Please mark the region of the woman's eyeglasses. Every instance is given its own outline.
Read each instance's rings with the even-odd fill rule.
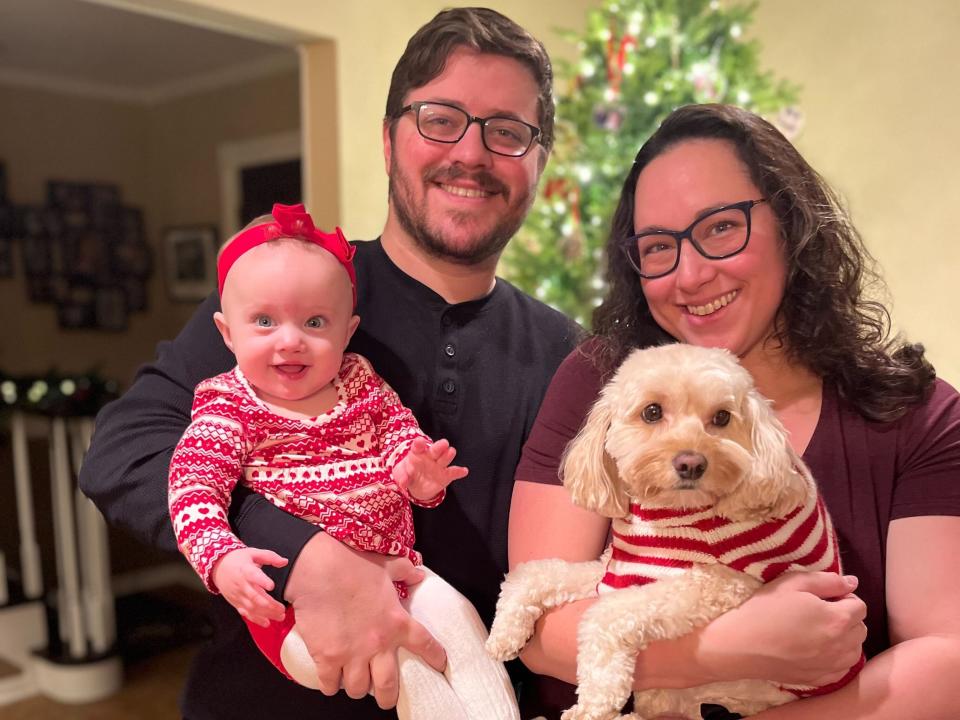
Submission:
[[[682,241],[688,239],[700,255],[707,259],[716,260],[727,258],[742,252],[748,244],[751,230],[751,211],[754,206],[767,200],[763,198],[756,200],[747,200],[722,207],[704,214],[683,231],[655,230],[630,236],[624,240],[622,247],[630,263],[641,277],[647,279],[657,278],[671,273],[678,267]]]

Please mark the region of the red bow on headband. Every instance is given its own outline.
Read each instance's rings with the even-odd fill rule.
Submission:
[[[278,238],[291,238],[303,240],[317,245],[328,251],[341,263],[348,275],[352,286],[354,308],[357,300],[356,273],[352,260],[356,249],[349,244],[339,227],[335,228],[335,233],[325,233],[316,229],[312,217],[307,213],[303,204],[285,205],[277,203],[273,205],[272,214],[274,221],[254,226],[240,232],[221,252],[217,265],[218,273],[218,290],[222,297],[226,277],[230,269],[239,257],[252,248]]]

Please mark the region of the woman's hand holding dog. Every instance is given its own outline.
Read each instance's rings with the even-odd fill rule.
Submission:
[[[763,586],[739,608],[719,617],[699,632],[698,654],[705,669],[717,680],[756,678],[794,685],[820,686],[839,681],[858,660],[866,633],[865,625],[866,605],[853,593],[857,584],[856,578],[821,572],[787,574]]]

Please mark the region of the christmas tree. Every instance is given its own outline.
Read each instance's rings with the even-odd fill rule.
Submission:
[[[624,178],[638,149],[670,111],[684,104],[709,102],[732,103],[749,109],[783,125],[790,122],[790,105],[796,101],[797,88],[760,70],[758,44],[743,37],[756,6],[724,4],[714,0],[604,0],[599,8],[589,11],[584,34],[563,33],[580,50],[576,62],[556,62],[557,129],[555,146],[540,186],[541,196],[503,258],[503,273],[509,280],[588,327],[592,311],[604,294],[602,250]]]

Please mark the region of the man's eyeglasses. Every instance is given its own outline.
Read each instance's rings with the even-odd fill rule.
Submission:
[[[683,231],[655,230],[631,236],[625,239],[622,247],[632,266],[642,278],[649,279],[661,277],[672,272],[678,267],[682,241],[688,238],[699,254],[708,259],[715,260],[731,257],[743,251],[748,244],[751,230],[751,208],[767,200],[764,198],[739,202],[713,210],[700,217]]]
[[[540,128],[513,118],[496,116],[485,118],[472,116],[460,108],[442,103],[432,102],[415,102],[399,109],[396,118],[411,110],[415,113],[418,132],[426,139],[446,143],[457,143],[463,138],[470,124],[475,122],[480,125],[483,145],[490,151],[497,154],[512,157],[520,157],[526,154],[541,133]]]

